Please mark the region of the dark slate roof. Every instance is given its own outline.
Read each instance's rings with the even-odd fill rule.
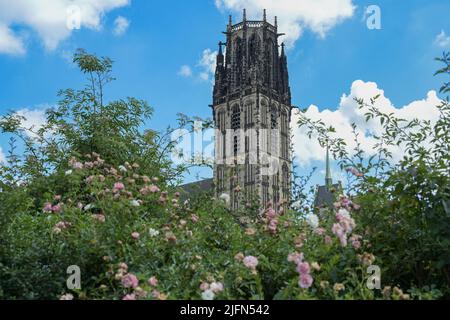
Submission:
[[[207,179],[199,181],[183,185],[180,186],[182,198],[186,198],[194,194],[199,194],[199,193],[212,191],[214,187],[213,181],[215,181],[212,179]]]
[[[335,201],[336,194],[340,191],[342,187],[340,183],[336,184],[334,184],[330,189],[330,190],[325,186],[320,186],[317,188],[315,200],[315,207],[331,207]],[[335,190],[335,192],[331,191]]]

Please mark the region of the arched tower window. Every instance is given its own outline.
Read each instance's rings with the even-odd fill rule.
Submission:
[[[241,116],[240,109],[238,105],[235,105],[233,108],[232,112],[231,121],[231,129],[236,130],[236,129],[240,129],[241,125]]]
[[[284,162],[282,169],[283,188],[286,189],[290,188],[289,187],[289,182],[290,184],[289,177],[289,171],[288,166]]]
[[[261,103],[261,122],[263,125],[267,125],[267,104],[265,100],[262,100]]]
[[[246,125],[250,125],[253,121],[253,105],[251,101],[249,101],[246,103],[245,110],[245,123]]]
[[[274,104],[271,109],[271,127],[272,129],[276,129],[278,125],[278,113],[277,108]]]
[[[242,82],[242,78],[243,74],[242,75],[243,67],[243,55],[242,44],[242,40],[239,36],[235,41],[234,43],[235,55],[235,66],[236,70],[235,71],[235,83],[236,87],[240,87]]]
[[[217,117],[217,129],[218,129],[223,132],[225,131],[225,125],[226,127],[225,118],[225,112],[222,110],[218,112]]]

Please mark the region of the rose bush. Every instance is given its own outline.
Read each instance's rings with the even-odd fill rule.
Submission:
[[[433,299],[448,294],[448,287],[437,280],[445,280],[445,248],[446,234],[430,232],[446,221],[438,204],[443,198],[439,186],[445,186],[449,178],[426,166],[414,173],[414,178],[404,174],[406,167],[386,170],[386,179],[376,181],[370,177],[370,169],[351,163],[344,163],[359,180],[358,187],[344,195],[337,193],[334,207],[317,210],[304,204],[309,197],[300,195],[292,210],[281,210],[286,204],[270,203],[262,209],[252,205],[235,213],[228,211],[226,203],[231,197],[225,193],[216,199],[212,193],[202,193],[185,198],[177,187],[176,179],[185,168],[173,165],[167,156],[174,146],[163,134],[138,130],[150,112],[144,103],[134,99],[105,104],[103,94],[98,94],[100,82],[110,78],[111,61],[80,52],[74,59],[92,82],[82,91],[64,91],[59,109],[48,112],[48,123],[32,139],[27,136],[19,118],[10,114],[0,121],[1,130],[25,141],[24,158],[19,158],[11,151],[8,164],[1,166],[0,177],[0,299],[112,299],[119,300],[160,299]],[[81,288],[69,290],[66,284],[68,267],[75,265],[81,269]],[[382,270],[381,289],[369,289],[368,283],[374,283],[368,268],[378,264]],[[402,185],[404,192],[391,187],[407,178],[431,182],[434,189],[427,189],[426,184],[420,183],[422,189],[418,190],[406,180]],[[409,214],[426,209],[432,220],[422,220],[422,224]],[[423,207],[411,201],[419,192],[430,201]],[[408,253],[407,240],[412,235],[417,242],[412,253]],[[433,270],[429,276],[416,281],[417,271]],[[425,240],[430,247],[421,249],[418,244]],[[436,255],[441,255],[442,265],[436,265]],[[440,243],[433,245],[431,239],[437,235]],[[182,117],[182,125],[188,125],[190,120]],[[420,256],[411,264],[411,254]],[[341,145],[337,142],[335,152]]]

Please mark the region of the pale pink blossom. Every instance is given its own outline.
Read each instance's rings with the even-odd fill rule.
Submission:
[[[149,278],[148,283],[150,286],[155,287],[158,285],[158,280],[155,276],[151,276],[153,277]]]
[[[68,293],[69,294],[65,294],[61,296],[59,300],[63,300],[67,301],[75,299],[74,298],[74,296],[72,294]]]
[[[336,224],[333,225],[332,230],[333,234],[337,236],[337,237],[341,237],[344,233],[345,232],[341,225],[336,223]]]
[[[306,273],[302,274],[300,276],[299,284],[300,288],[306,289],[312,286],[313,282],[314,281],[312,276],[310,274]]]
[[[47,213],[51,213],[53,208],[52,204],[49,202],[45,203],[44,206],[43,211]]]
[[[149,191],[152,193],[158,193],[160,192],[160,188],[159,187],[155,185],[151,185],[150,187],[149,185]]]
[[[135,288],[138,286],[139,282],[137,278],[134,274],[128,273],[122,278],[121,283],[123,287],[128,288]]]
[[[132,301],[136,300],[136,295],[134,294],[129,294],[125,295],[122,299],[124,301]]]
[[[52,208],[52,212],[55,213],[60,213],[62,210],[62,205],[60,204],[56,204],[58,205],[54,205]]]
[[[128,270],[128,265],[127,264],[122,262],[123,263],[119,263],[119,268],[125,270],[125,271]]]
[[[304,257],[303,253],[300,253],[296,252],[288,255],[288,262],[293,262],[297,264],[301,263],[302,262]]]
[[[302,274],[306,274],[310,273],[310,266],[308,262],[302,262],[298,264],[297,269],[298,273]]]
[[[259,262],[257,258],[253,256],[246,256],[243,260],[243,264],[248,268],[254,270],[255,270]]]
[[[138,232],[133,232],[131,235],[132,238],[136,240],[139,239],[140,235]]]
[[[120,191],[120,190],[124,190],[125,188],[124,184],[121,182],[116,182],[114,185],[114,189]]]
[[[214,282],[210,284],[210,288],[214,293],[218,293],[223,291],[224,289],[223,284],[220,282]]]
[[[274,209],[273,208],[269,208],[266,213],[266,217],[269,219],[274,219],[276,217],[276,213]]]

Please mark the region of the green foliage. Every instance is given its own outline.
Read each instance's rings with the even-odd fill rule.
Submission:
[[[389,283],[397,283],[404,287],[434,288],[446,297],[450,297],[450,213],[449,209],[450,193],[450,178],[448,169],[450,164],[450,107],[448,96],[438,107],[439,117],[435,123],[418,119],[408,121],[380,111],[377,105],[378,96],[367,102],[361,99],[356,99],[360,109],[365,111],[366,121],[379,121],[382,127],[381,135],[372,137],[378,141],[374,147],[375,155],[368,157],[361,148],[356,131],[356,125],[353,125],[355,140],[357,147],[349,152],[346,142],[341,139],[333,137],[333,129],[328,128],[320,121],[314,122],[304,117],[300,121],[300,125],[307,127],[311,136],[316,133],[322,145],[329,144],[342,169],[347,169],[349,180],[347,184],[347,191],[362,207],[357,219],[360,224],[367,226],[367,237],[373,245],[372,250],[379,260],[383,271],[383,278]],[[391,147],[400,146],[404,151],[404,157],[397,164],[392,158]],[[445,62],[446,66],[435,74],[450,74],[448,63],[449,53],[437,61]],[[441,88],[441,93],[448,93],[448,83]],[[416,294],[412,296],[423,297]]]
[[[310,177],[296,178],[294,195],[297,202],[296,211],[275,213],[278,203],[262,209],[254,206],[232,214],[225,202],[208,193],[193,195],[185,203],[177,192],[176,182],[189,165],[175,166],[168,156],[177,148],[170,127],[164,132],[141,129],[153,112],[147,103],[133,98],[107,102],[103,90],[112,79],[112,60],[100,58],[80,50],[73,58],[88,81],[83,89],[61,91],[58,108],[47,111],[47,123],[41,128],[25,128],[21,117],[13,113],[0,119],[0,130],[13,136],[7,164],[0,168],[0,299],[57,299],[71,294],[78,299],[332,299],[436,299],[449,294],[449,182],[448,169],[449,104],[445,101],[440,107],[441,117],[436,124],[415,120],[409,123],[382,113],[376,108],[376,97],[369,102],[359,101],[361,108],[365,108],[368,119],[378,119],[385,129],[376,146],[377,156],[367,159],[359,145],[351,155],[347,150],[345,141],[333,138],[334,129],[303,117],[300,124],[309,127],[310,135],[317,134],[322,145],[328,145],[343,168],[350,168],[349,197],[340,194],[333,208],[319,210],[320,222],[317,226],[304,190]],[[68,266],[77,265],[81,270],[81,290],[69,290],[66,285]],[[368,288],[368,266],[381,266],[382,290]],[[405,145],[406,156],[398,165],[391,164],[388,145]],[[180,128],[195,129],[197,119],[179,115]],[[17,141],[24,146],[23,157],[15,154]],[[201,130],[211,127],[212,122],[205,121]],[[355,141],[359,136],[354,125]],[[424,146],[423,141],[433,142]]]

